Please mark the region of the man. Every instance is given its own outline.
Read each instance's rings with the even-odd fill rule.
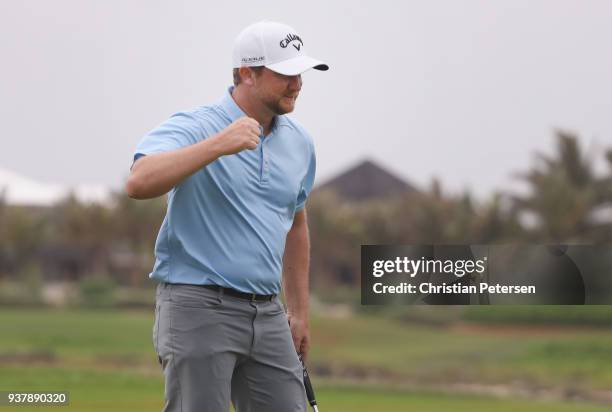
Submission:
[[[237,412],[262,411],[305,411],[306,404],[298,353],[305,357],[309,349],[308,283],[309,241],[304,204],[314,183],[315,157],[312,140],[300,124],[283,115],[292,111],[302,85],[301,73],[311,68],[327,70],[327,65],[306,55],[303,41],[290,26],[271,22],[259,22],[244,29],[236,40],[233,53],[234,84],[218,103],[175,115],[143,138],[137,148],[126,189],[129,196],[138,199],[154,198],[169,192],[167,213],[160,229],[155,248],[156,261],[150,277],[158,281],[153,341],[165,378],[165,411],[201,412],[206,411],[228,411],[231,399]],[[287,314],[279,300],[282,274]]]

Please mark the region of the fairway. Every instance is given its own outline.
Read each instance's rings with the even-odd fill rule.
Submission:
[[[163,388],[161,377],[128,370],[102,370],[96,371],[77,368],[50,368],[30,366],[26,368],[1,367],[0,387],[4,388],[18,388],[22,390],[69,390],[71,404],[58,410],[71,410],[83,412],[100,412],[104,411],[127,412],[161,411]],[[608,407],[582,404],[564,404],[557,402],[548,403],[522,400],[499,399],[484,397],[411,392],[386,390],[379,387],[353,386],[337,386],[325,384],[317,387],[317,396],[321,410],[339,412],[383,412],[400,411],[429,412],[489,412],[493,410],[497,412],[533,411],[542,412],[601,412],[608,411]],[[20,407],[19,411],[40,411],[41,407]]]
[[[484,412],[526,411],[549,412],[601,412],[609,410],[609,406],[583,402],[549,401],[544,402],[513,397],[497,398],[482,395],[463,395],[444,391],[444,377],[448,382],[464,380],[481,373],[501,381],[506,377],[541,377],[549,382],[567,382],[571,378],[590,371],[589,379],[596,387],[605,385],[610,378],[609,366],[610,356],[598,347],[610,344],[611,333],[595,330],[592,335],[575,333],[525,337],[514,342],[506,336],[492,334],[420,327],[402,327],[398,324],[372,318],[360,318],[337,320],[315,317],[312,324],[314,345],[310,361],[317,397],[322,411],[380,412],[393,411],[437,412],[457,411]],[[0,338],[0,390],[33,391],[69,391],[71,405],[57,410],[134,412],[162,410],[163,384],[161,371],[156,363],[151,344],[152,312],[86,311],[3,310],[0,316],[3,332]],[[420,374],[423,382],[438,380],[440,390],[417,389],[399,385],[388,386],[387,376],[400,381],[412,378]],[[331,371],[349,379],[349,372],[366,375],[369,385],[357,384],[355,375],[349,384],[323,376]],[[376,371],[383,379],[371,379],[367,371]],[[42,410],[34,407],[21,407],[19,411]],[[439,375],[451,371],[456,375],[446,377]],[[575,366],[580,359],[584,362],[582,368]]]

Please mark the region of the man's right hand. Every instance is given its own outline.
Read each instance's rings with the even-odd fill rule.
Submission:
[[[231,155],[247,149],[251,150],[256,149],[260,141],[260,128],[257,121],[248,117],[241,117],[214,136],[194,144],[171,151],[147,155],[137,160],[132,167],[130,175],[126,184],[126,191],[131,198],[140,199],[150,199],[166,193],[186,178],[223,155]]]
[[[247,149],[252,150],[256,149],[260,141],[260,125],[255,119],[245,116],[236,120],[214,137],[218,146],[221,155],[228,155],[235,154]]]

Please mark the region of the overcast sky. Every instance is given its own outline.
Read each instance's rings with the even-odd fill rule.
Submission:
[[[318,155],[318,183],[367,156],[420,187],[426,185],[437,175],[447,188],[458,191],[468,187],[481,195],[509,185],[512,173],[532,165],[534,151],[552,151],[554,127],[578,132],[589,151],[596,155],[605,147],[612,147],[612,1],[365,1],[276,1],[200,1],[0,0],[0,113],[2,124],[0,166],[43,181],[68,184],[91,183],[120,187],[128,173],[133,151],[141,136],[177,111],[217,101],[231,81],[231,46],[236,35],[246,25],[262,19],[282,21],[296,28],[309,54],[330,64],[330,72],[310,71],[303,76],[304,85],[293,116],[307,127],[314,139]]]

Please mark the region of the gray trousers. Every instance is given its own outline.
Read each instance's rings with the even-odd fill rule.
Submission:
[[[253,302],[229,296],[202,287],[161,283],[157,287],[155,321],[153,329],[153,343],[165,376],[165,395],[164,412],[229,412],[230,399],[237,412],[306,412],[306,401],[301,364],[296,354],[284,309],[278,297],[271,301]]]

